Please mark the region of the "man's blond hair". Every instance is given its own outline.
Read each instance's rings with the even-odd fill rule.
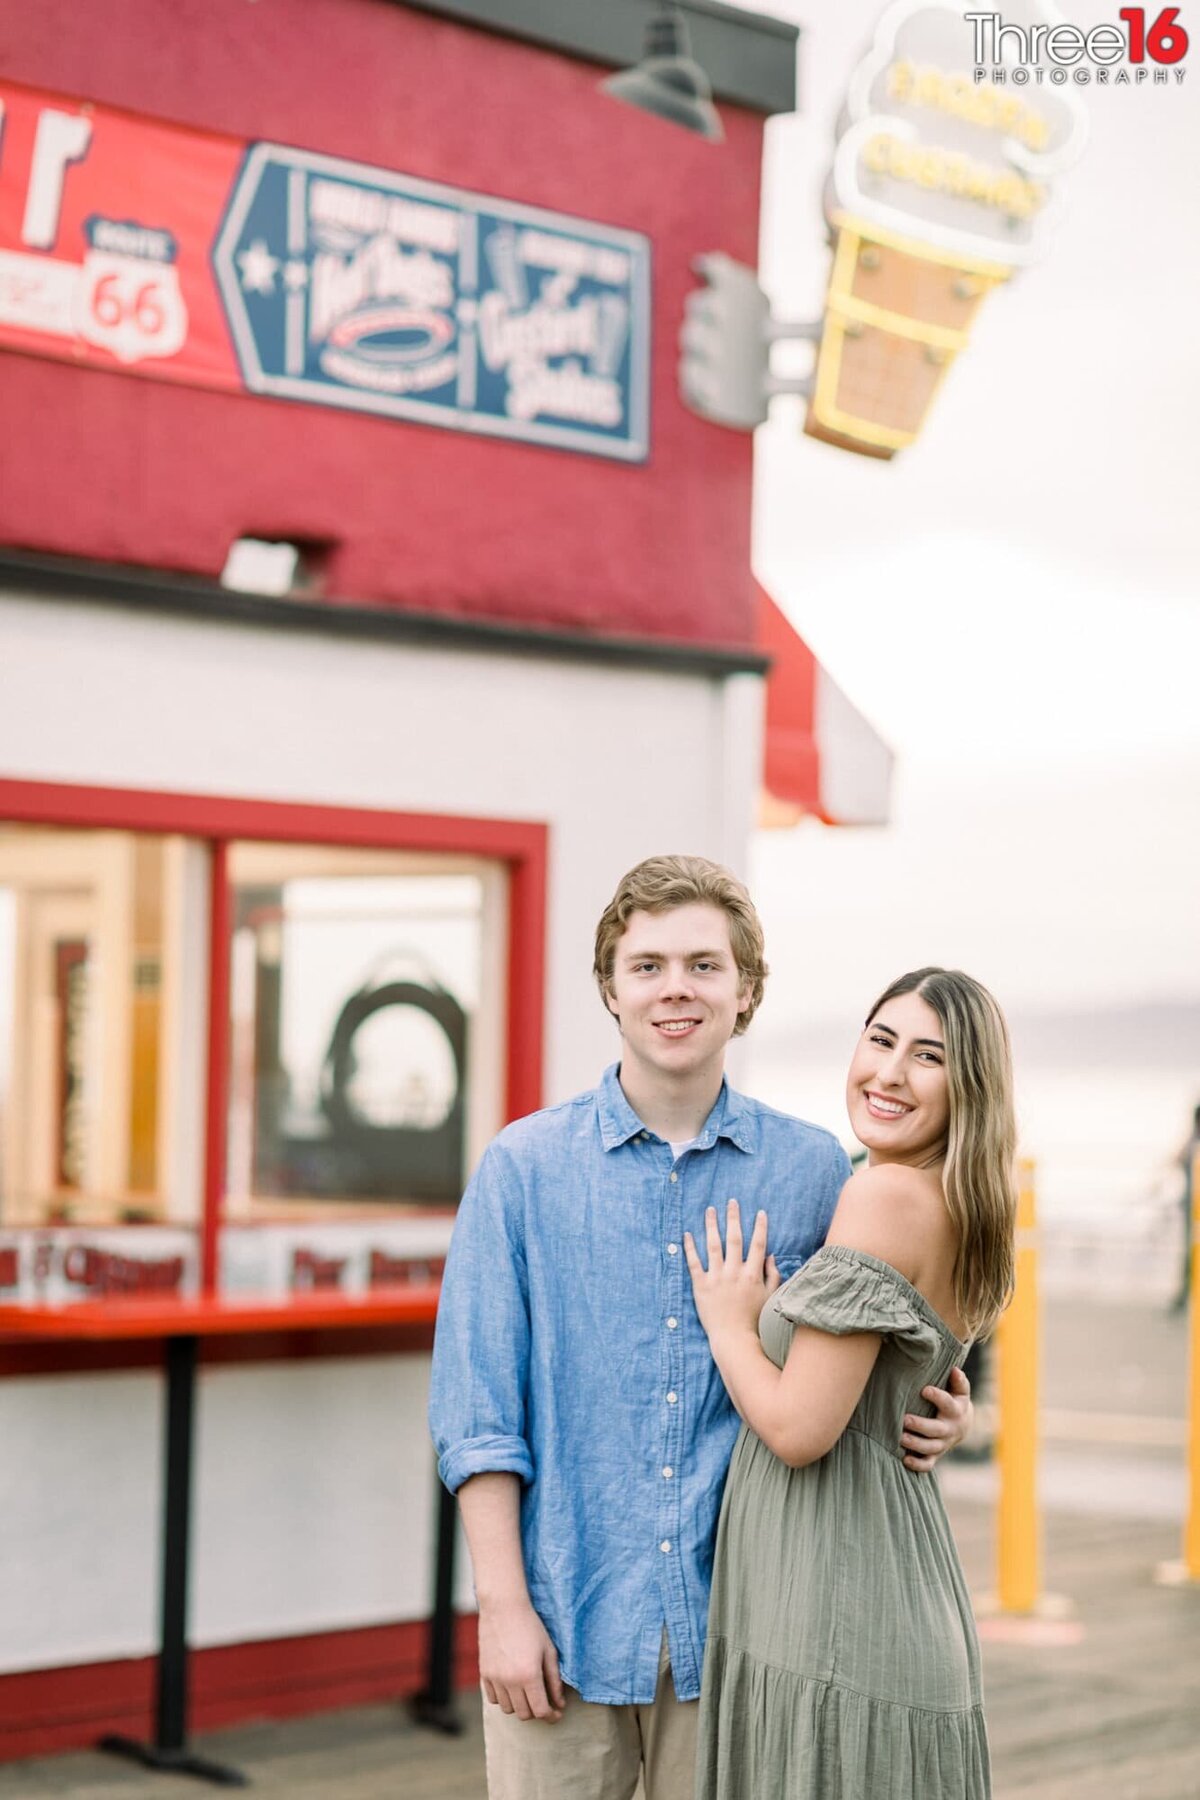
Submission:
[[[765,961],[763,928],[745,885],[726,868],[699,856],[663,855],[644,860],[624,875],[598,924],[595,938],[594,973],[603,1002],[611,996],[617,947],[633,912],[662,913],[693,904],[714,905],[726,914],[734,960],[749,994],[749,1004],[738,1017],[733,1036],[744,1033],[761,1001],[768,969]]]

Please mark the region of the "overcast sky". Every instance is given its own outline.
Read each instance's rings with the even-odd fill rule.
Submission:
[[[887,831],[830,831],[814,824],[757,838],[752,873],[768,926],[776,1008],[827,1018],[859,1003],[900,969],[931,960],[961,963],[993,984],[1010,1007],[1081,1006],[1147,997],[1200,999],[1200,613],[1195,564],[1200,353],[1194,323],[1200,291],[1200,209],[1193,190],[1200,161],[1200,67],[1179,87],[1086,91],[1091,140],[1069,181],[1063,221],[1042,262],[985,298],[970,344],[949,373],[919,443],[886,464],[836,451],[801,435],[799,402],[781,401],[757,439],[756,571],[830,671],[899,754],[893,823]],[[782,316],[819,312],[828,265],[819,200],[844,85],[882,7],[856,0],[835,7],[780,0],[763,8],[802,25],[800,114],[768,126],[761,273]],[[1112,15],[1072,3],[1065,16],[1088,26]]]

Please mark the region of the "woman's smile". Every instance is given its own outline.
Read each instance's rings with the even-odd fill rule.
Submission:
[[[881,1119],[900,1118],[912,1111],[913,1107],[892,1098],[867,1090],[864,1096],[868,1109],[874,1117]]]

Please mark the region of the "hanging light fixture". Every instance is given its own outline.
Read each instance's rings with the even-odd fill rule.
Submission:
[[[643,58],[637,65],[606,79],[601,85],[604,91],[648,113],[715,141],[723,140],[724,133],[718,112],[712,102],[712,88],[704,69],[692,58],[686,22],[676,6],[663,0],[647,24]]]

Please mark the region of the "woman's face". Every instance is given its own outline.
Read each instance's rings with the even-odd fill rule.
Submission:
[[[847,1079],[847,1105],[852,1131],[868,1151],[868,1163],[895,1162],[932,1167],[945,1155],[949,1118],[949,1098],[942,1024],[929,1004],[914,992],[889,999],[865,1027],[854,1054]]]

